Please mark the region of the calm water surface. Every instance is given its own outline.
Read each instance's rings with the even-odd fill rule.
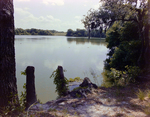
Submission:
[[[64,69],[67,70],[64,74],[67,79],[72,78],[79,77],[83,79],[85,77],[89,77],[94,83],[93,75],[90,73],[94,73],[97,78],[98,76],[98,83],[96,84],[100,85],[102,81],[102,77],[101,74],[103,70],[104,65],[103,61],[106,59],[106,55],[108,50],[106,47],[106,44],[104,40],[94,40],[96,39],[89,40],[85,38],[73,38],[62,36],[22,36],[16,35],[15,38],[16,63],[16,73],[17,79],[18,91],[19,95],[23,90],[22,86],[26,81],[26,77],[22,75],[21,76],[21,71],[25,70],[27,66],[34,66],[35,68],[35,85],[36,89],[37,97],[40,101],[44,103],[50,100],[56,99],[57,95],[55,92],[55,86],[53,83],[53,79],[50,79],[50,76],[54,70],[56,70],[57,66],[59,65],[63,66]]]

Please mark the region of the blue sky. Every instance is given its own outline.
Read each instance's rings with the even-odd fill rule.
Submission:
[[[25,29],[29,28],[46,29],[50,30],[67,31],[67,29],[72,28],[70,29],[76,30],[77,28],[82,29],[84,28],[83,24],[81,23],[81,19],[83,19],[83,15],[86,15],[89,9],[93,8],[94,9],[98,9],[99,5],[99,0],[14,0],[14,8],[15,14],[14,12],[15,22],[15,28],[21,28]]]

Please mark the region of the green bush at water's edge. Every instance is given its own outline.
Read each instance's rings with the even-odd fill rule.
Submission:
[[[141,46],[141,42],[139,38],[137,24],[136,24],[132,22],[125,22],[122,26],[120,22],[115,22],[111,28],[107,31],[106,36],[106,42],[108,42],[107,48],[109,48],[108,58],[105,61],[105,70],[102,74],[104,79],[103,80],[103,86],[109,87],[114,86],[122,85],[123,86],[127,85],[130,82],[134,82],[139,74],[141,70],[140,69],[138,66],[138,62],[137,62],[140,55],[139,50],[140,52]]]

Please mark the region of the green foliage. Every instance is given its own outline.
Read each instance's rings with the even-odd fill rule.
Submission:
[[[93,37],[96,37],[105,38],[106,36],[104,32],[100,33],[100,30],[99,30],[95,29],[97,30],[92,30],[90,34],[92,38]],[[88,37],[88,34],[87,35]]]
[[[48,112],[52,112],[52,111],[56,112],[58,110],[50,108],[49,107]]]
[[[139,89],[139,90],[136,94],[138,98],[142,101],[143,101],[145,97],[145,93]]]
[[[26,70],[22,71],[21,70],[21,75],[26,75]]]
[[[19,28],[15,29],[15,35],[53,35],[54,32],[57,32],[52,30],[53,31],[49,30],[33,29],[35,28],[29,29],[24,29]]]
[[[73,80],[73,78],[69,78],[68,82],[76,82],[74,81],[79,82],[83,80],[79,77],[75,77]]]
[[[74,31],[72,29],[68,29],[66,36],[73,36],[74,35]]]
[[[110,70],[110,68],[114,68],[118,70],[125,70],[125,66],[127,65],[132,66],[137,66],[138,64],[138,62],[137,62],[140,55],[139,51],[140,51],[141,48],[140,43],[141,42],[138,36],[138,34],[137,25],[135,23],[131,22],[124,23],[123,25],[120,25],[120,22],[116,22],[107,32],[106,42],[108,42],[108,46],[107,46],[110,50],[108,54],[106,55],[110,56],[106,59],[105,64],[105,68],[108,70]]]
[[[79,87],[81,86],[74,88],[73,91],[75,91],[79,89],[87,89],[89,87]]]
[[[77,93],[76,92],[76,96],[79,98],[81,98],[81,95]]]
[[[6,107],[1,109],[2,111],[1,115],[4,116],[5,116],[9,117],[18,115],[18,117],[21,116],[23,116],[21,115],[25,112],[26,102],[26,82],[23,86],[24,92],[21,92],[21,95],[19,101],[19,106],[15,100],[14,101],[15,106],[14,104],[13,106],[11,102],[8,102],[8,106],[6,106]],[[10,98],[14,96],[11,92]],[[18,94],[14,95],[17,96],[17,95]]]
[[[129,81],[128,82],[132,81],[130,82],[135,82],[135,80],[139,75],[141,72],[140,68],[136,66],[127,66],[129,65],[125,66],[126,70],[127,70],[126,73],[127,76],[125,77],[128,77]]]
[[[115,86],[120,86],[121,84],[121,86],[125,85],[125,80],[123,76],[124,74],[125,76],[124,72],[117,70],[113,68],[112,67],[110,71],[106,70],[104,70],[106,71],[102,73],[103,77],[103,82],[102,86],[108,87]]]
[[[135,82],[135,80],[140,73],[140,71],[139,67],[135,66],[127,66],[129,65],[125,66],[125,70],[124,71],[118,70],[114,69],[116,68],[112,68],[109,70],[105,70],[102,74],[103,78],[103,82],[102,86],[108,87],[115,86],[123,86],[127,85],[132,82]]]
[[[51,79],[53,76],[54,80],[55,81],[53,81],[56,86],[56,92],[57,92],[59,97],[64,96],[65,92],[69,91],[68,90],[68,86],[67,88],[68,81],[67,78],[61,79],[60,78],[60,74],[58,69],[56,69],[52,74],[50,77]],[[61,86],[64,85],[64,87]]]
[[[27,95],[26,90],[26,83],[25,82],[23,86],[24,92],[22,90],[21,92],[20,100],[19,101],[20,105],[24,110],[26,106],[26,93]]]
[[[87,35],[87,31],[83,29],[78,29],[75,31],[71,30],[73,29],[68,29],[66,36],[70,36],[81,37],[86,37]]]
[[[66,36],[70,36],[79,37],[87,37],[88,36],[88,32],[84,29],[78,29],[75,31],[71,30],[73,29],[68,29]],[[101,35],[99,30],[92,30],[91,33],[91,37],[98,37],[105,38],[105,34],[103,32]]]
[[[149,17],[148,12],[150,12],[149,1],[147,0],[139,0],[141,1],[133,0],[100,0],[103,4],[98,9],[94,10],[95,9],[90,9],[89,11],[82,21],[83,24],[86,29],[96,29],[100,28],[102,30],[107,31],[107,34],[106,39],[109,44],[108,43],[108,47],[110,50],[109,54],[108,52],[109,57],[106,61],[106,67],[108,71],[110,68],[114,68],[118,70],[123,70],[126,65],[133,66],[138,66],[141,68],[148,67],[149,65],[149,53],[148,48],[150,47],[149,42],[149,25],[150,25],[148,21]],[[114,52],[115,53],[117,54],[113,56]]]
[[[110,50],[108,54],[106,55],[110,56],[105,60],[105,70],[102,75],[104,76],[103,85],[107,87],[116,86],[120,85],[123,86],[124,86],[130,83],[131,82],[135,82],[135,80],[139,74],[140,72],[140,70],[138,66],[138,62],[137,62],[140,55],[139,50],[140,52],[141,47],[140,44],[141,42],[139,38],[137,25],[135,23],[131,22],[126,22],[122,25],[119,25],[122,23],[118,22],[115,22],[113,25],[107,32],[106,42],[108,42],[108,46],[107,46]]]
[[[120,27],[121,27],[119,22],[115,22],[111,28],[106,32],[106,42],[108,42],[107,48],[112,49],[114,47],[118,47],[120,43],[120,40],[119,35],[120,37],[119,31]]]

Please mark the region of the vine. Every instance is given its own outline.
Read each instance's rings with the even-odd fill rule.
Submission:
[[[53,81],[56,86],[56,90],[55,90],[57,93],[59,97],[61,97],[67,94],[65,93],[68,91],[68,87],[67,86],[68,82],[67,78],[64,77],[64,79],[60,79],[60,73],[58,69],[54,70],[56,71],[53,71],[52,75],[49,77],[52,78],[53,76],[54,80],[55,81]],[[64,72],[67,70],[62,71]]]

